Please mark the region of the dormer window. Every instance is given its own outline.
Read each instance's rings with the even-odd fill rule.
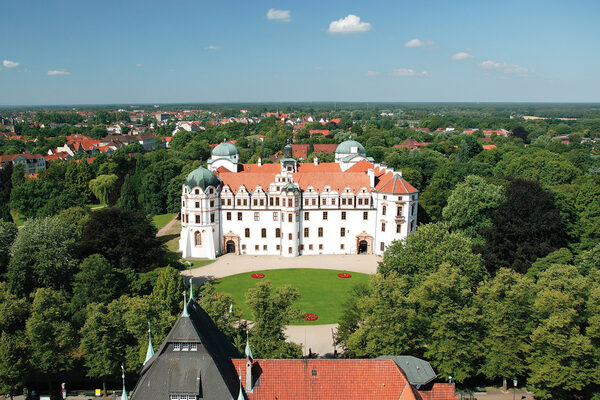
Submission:
[[[173,351],[181,351],[181,343],[174,343],[173,346]]]
[[[188,343],[183,343],[181,346],[181,351],[189,351],[190,348],[190,344]]]
[[[200,193],[199,189],[195,189],[195,194],[197,195],[201,194]]]
[[[190,346],[190,351],[197,351],[198,347],[198,344],[196,343],[191,343]]]

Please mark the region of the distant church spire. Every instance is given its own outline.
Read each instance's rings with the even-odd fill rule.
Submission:
[[[143,364],[144,365],[151,359],[154,354],[154,352],[151,339],[151,332],[150,323],[148,320],[148,334],[149,340],[148,347],[145,360]]]
[[[121,400],[128,400],[128,397],[125,386],[125,380],[124,367],[125,366],[121,365],[122,373],[123,389],[122,391]]]
[[[193,300],[194,299],[193,294],[193,286],[192,279],[191,276],[189,281],[190,289],[190,300]]]
[[[187,299],[185,291],[183,294],[184,296],[184,301],[183,308],[182,317],[189,317],[190,315],[188,311],[187,304]]]

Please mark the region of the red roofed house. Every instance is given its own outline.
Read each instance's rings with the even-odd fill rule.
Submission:
[[[330,130],[309,130],[309,134],[311,138],[314,134],[320,134],[325,137],[329,136]]]
[[[292,144],[292,153],[294,157],[301,159],[307,159],[308,155],[309,144]]]
[[[396,148],[406,148],[412,150],[421,148],[430,144],[429,142],[419,142],[412,138],[409,138],[400,144],[393,146]]]
[[[330,154],[334,153],[337,147],[337,144],[314,144],[313,147],[315,153],[325,153]]]
[[[356,141],[349,140],[338,145],[335,151],[335,162],[319,163],[317,158],[311,163],[298,163],[294,157],[307,157],[308,145],[286,145],[279,162],[270,164],[240,164],[237,146],[228,142],[221,143],[213,149],[206,168],[198,168],[188,176],[182,188],[182,224],[179,247],[184,257],[214,258],[226,253],[257,255],[277,255],[289,257],[324,254],[357,254],[364,253],[381,255],[393,241],[404,239],[416,229],[418,191],[402,178],[401,172],[375,163],[367,157],[364,147]]]
[[[493,144],[488,144],[490,145],[482,145],[483,149],[485,150],[489,150],[496,149],[497,147],[497,146]]]

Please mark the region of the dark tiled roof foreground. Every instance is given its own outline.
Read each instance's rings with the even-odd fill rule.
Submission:
[[[398,358],[360,359],[260,359],[252,360],[252,391],[245,387],[247,359],[243,358],[219,330],[211,319],[195,301],[191,300],[188,304],[189,317],[184,315],[180,316],[160,348],[142,369],[140,378],[130,400],[164,400],[175,394],[193,394],[203,399],[216,399],[283,400],[341,399],[382,400],[458,400],[453,385],[442,383],[417,387],[412,385],[406,373],[399,367]],[[197,351],[173,351],[173,343],[197,343]],[[410,361],[422,367],[429,364],[411,356]],[[431,379],[432,370],[422,375],[428,383]],[[418,379],[419,372],[410,371],[411,380]],[[240,382],[244,384],[244,392],[240,398]]]

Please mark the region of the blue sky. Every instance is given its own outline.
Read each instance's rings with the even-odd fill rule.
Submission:
[[[64,104],[303,101],[507,101],[600,102],[600,1],[507,0],[449,1],[405,1],[401,0],[279,1],[172,0],[167,2],[130,0],[3,0],[2,5],[3,22],[0,31],[0,104]]]

